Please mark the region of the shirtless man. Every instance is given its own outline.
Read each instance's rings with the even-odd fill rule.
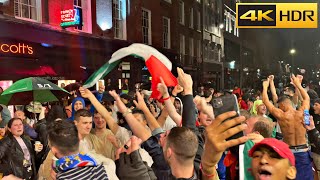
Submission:
[[[302,125],[301,127],[301,121],[304,117],[303,112],[305,110],[309,110],[310,106],[310,99],[307,93],[303,88],[301,84],[303,77],[298,75],[297,77],[292,74],[292,81],[299,90],[302,96],[303,100],[301,107],[297,111],[289,97],[285,96],[279,98],[278,102],[279,108],[276,108],[269,100],[267,92],[270,82],[270,78],[263,82],[263,92],[262,97],[264,103],[271,114],[277,119],[281,129],[284,138],[283,141],[289,145],[291,150],[294,154],[296,160],[297,176],[297,180],[301,179],[308,180],[313,180],[312,161],[309,150],[307,144],[306,135],[306,131]]]

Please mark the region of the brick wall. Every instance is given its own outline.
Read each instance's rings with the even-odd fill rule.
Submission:
[[[8,2],[10,3],[5,3],[1,6],[0,7],[0,11],[4,13],[6,15],[14,16],[14,1],[12,0],[10,1]]]

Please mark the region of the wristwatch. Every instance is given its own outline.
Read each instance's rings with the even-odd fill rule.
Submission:
[[[132,110],[128,108],[126,112],[124,113],[123,114],[124,119],[129,113],[132,113]]]

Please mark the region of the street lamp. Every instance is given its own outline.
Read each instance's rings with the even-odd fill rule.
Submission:
[[[220,23],[219,28],[222,29],[224,28],[224,24],[222,23]]]
[[[293,60],[294,57],[294,53],[295,55],[296,51],[293,47],[290,51],[291,57],[292,71],[293,74],[294,72],[293,73],[294,68],[294,58]]]

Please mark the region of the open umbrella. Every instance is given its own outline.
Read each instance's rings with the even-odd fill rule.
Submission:
[[[11,105],[24,105],[28,104],[32,101],[36,101],[41,103],[46,102],[59,101],[60,99],[69,95],[69,92],[59,87],[55,84],[50,82],[50,81],[37,77],[30,77],[28,78],[22,79],[18,81],[13,84],[1,94],[0,99],[0,104]]]

